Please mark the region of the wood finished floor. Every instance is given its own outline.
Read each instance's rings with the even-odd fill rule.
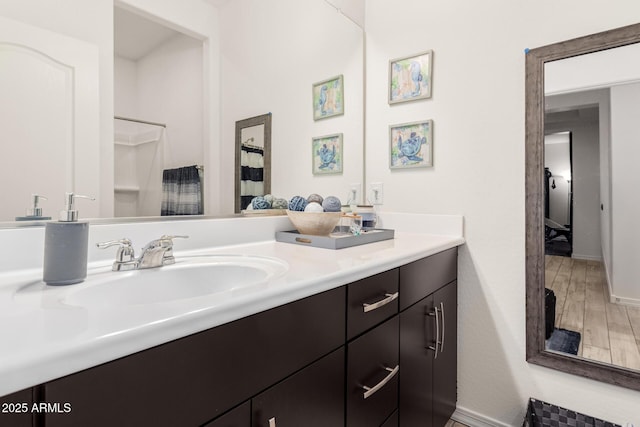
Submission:
[[[545,265],[545,286],[553,290],[556,297],[556,311],[555,326],[581,333],[582,338],[578,352],[578,356],[633,369],[640,370],[640,307],[635,307],[613,304],[608,301],[606,285],[602,263],[598,261],[579,260],[566,257],[547,255]]]
[[[445,426],[446,427],[469,427],[465,425],[452,420],[449,420]]]

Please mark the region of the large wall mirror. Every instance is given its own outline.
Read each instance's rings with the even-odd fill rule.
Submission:
[[[640,391],[640,290],[637,242],[640,230],[636,220],[640,215],[640,202],[636,196],[639,183],[636,160],[640,155],[640,147],[635,136],[640,107],[640,23],[530,50],[526,57],[526,292],[527,358],[529,362]]]
[[[17,217],[24,216],[35,192],[49,198],[40,204],[45,216],[56,218],[65,190],[97,196],[96,204],[85,203],[80,208],[83,219],[153,220],[160,216],[163,171],[194,167],[202,181],[204,215],[232,215],[235,207],[234,180],[235,122],[269,112],[273,113],[271,186],[274,195],[285,198],[313,192],[346,196],[351,183],[363,183],[364,124],[364,30],[343,12],[348,7],[364,7],[361,0],[213,0],[186,2],[182,11],[172,1],[122,0],[100,1],[100,13],[90,9],[80,0],[73,15],[54,10],[47,0],[26,3],[12,0],[0,5],[0,56],[4,63],[0,86],[10,94],[3,102],[2,132],[5,155],[0,163],[5,183],[13,179],[21,184],[5,189],[0,218],[0,228],[43,224],[39,221],[13,222]],[[344,173],[327,177],[313,177],[310,154],[313,136],[344,132]],[[318,122],[313,121],[312,83],[340,74],[345,76],[346,115]],[[209,18],[207,8],[216,10]],[[29,84],[30,77],[40,84]],[[113,90],[113,105],[108,97]]]

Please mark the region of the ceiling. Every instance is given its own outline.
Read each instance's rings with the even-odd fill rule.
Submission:
[[[114,7],[114,49],[115,55],[134,61],[138,60],[171,38],[181,33],[121,8]]]

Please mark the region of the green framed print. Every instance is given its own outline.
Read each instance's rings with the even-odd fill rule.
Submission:
[[[335,174],[339,174],[343,172],[343,134],[340,133],[312,138],[312,171],[314,175]]]
[[[430,50],[408,57],[394,59],[389,61],[389,96],[388,103],[392,104],[416,100],[430,98],[432,89],[432,62],[433,52]]]
[[[389,126],[390,144],[390,169],[397,169],[427,167],[433,166],[433,120],[425,120],[416,122],[393,125]]]
[[[312,87],[313,111],[313,117],[315,121],[344,114],[344,89],[343,74],[314,84]]]

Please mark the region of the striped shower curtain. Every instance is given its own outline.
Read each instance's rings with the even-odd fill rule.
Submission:
[[[264,189],[264,148],[243,144],[241,148],[241,209],[245,209],[250,204],[252,199],[257,196],[262,196],[265,194]]]
[[[203,214],[202,193],[202,186],[198,169],[196,165],[172,169],[167,169],[163,171],[163,196],[161,208],[161,216],[180,215],[196,215]]]

